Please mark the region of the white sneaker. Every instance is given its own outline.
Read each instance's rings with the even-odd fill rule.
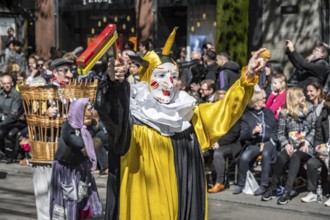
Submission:
[[[330,198],[323,204],[328,207],[330,206]]]
[[[316,202],[317,198],[317,195],[312,192],[308,193],[305,197],[301,198],[301,201],[304,202],[308,203],[311,202]]]

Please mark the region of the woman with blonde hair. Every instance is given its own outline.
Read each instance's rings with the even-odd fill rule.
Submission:
[[[14,85],[16,86],[17,75],[21,70],[20,66],[16,63],[11,63],[7,66],[6,73],[8,73],[13,79]]]
[[[287,163],[289,163],[288,177],[285,184],[285,191],[278,200],[277,203],[281,205],[287,204],[290,199],[291,194],[294,182],[297,176],[301,162],[305,163],[312,157],[314,149],[313,150],[313,145],[315,133],[315,127],[316,115],[313,109],[313,107],[306,102],[304,93],[302,88],[297,87],[293,87],[288,89],[286,100],[285,108],[280,111],[278,133],[278,138],[281,149],[281,151],[274,166],[271,186],[262,197],[262,201],[267,201],[272,199],[275,195],[278,184],[283,171]]]
[[[266,102],[266,108],[270,108],[274,114],[276,119],[278,120],[279,118],[279,114],[280,110],[284,107],[286,96],[287,91],[287,87],[286,76],[280,72],[272,77],[272,91]]]
[[[10,74],[14,72],[16,72],[16,73],[20,71],[20,66],[16,63],[10,63],[7,68],[6,72]]]

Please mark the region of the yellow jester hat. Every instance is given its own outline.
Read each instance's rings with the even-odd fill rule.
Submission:
[[[176,63],[169,55],[170,52],[175,39],[177,27],[175,27],[172,32],[169,36],[160,54],[154,51],[150,51],[143,57],[143,61],[139,69],[140,80],[143,81],[147,82],[149,85],[150,81],[150,78],[155,68],[160,65],[167,62],[174,63],[172,64],[177,65]]]

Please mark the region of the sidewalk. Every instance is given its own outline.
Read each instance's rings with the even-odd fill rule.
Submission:
[[[32,176],[32,167],[30,166],[24,166],[17,164],[19,163],[8,164],[4,163],[0,163],[0,171],[6,172],[12,174],[23,175]]]
[[[236,185],[231,185],[230,188],[222,192],[213,194],[209,194],[209,200],[219,201],[226,202],[238,205],[245,205],[254,206],[273,209],[278,209],[280,212],[285,211],[305,213],[314,214],[325,219],[330,219],[330,207],[326,207],[322,204],[319,204],[315,202],[309,203],[302,203],[300,199],[307,194],[306,187],[300,188],[301,193],[292,200],[286,205],[277,205],[276,200],[274,199],[267,202],[262,202],[260,196],[247,195],[243,193],[236,195],[231,194],[234,188],[235,190]],[[0,171],[7,172],[11,174],[21,175],[32,176],[32,166],[22,166],[18,164],[10,164],[0,163]],[[105,187],[107,182],[107,178],[100,178],[96,173],[96,181],[98,186]],[[328,198],[324,197],[324,202]]]
[[[304,190],[294,198],[286,205],[277,205],[276,198],[266,202],[261,201],[261,196],[257,196],[249,195],[242,193],[238,195],[233,195],[232,193],[236,186],[232,184],[229,189],[219,193],[209,194],[209,200],[213,200],[231,203],[241,205],[239,204],[245,205],[263,207],[263,208],[278,209],[280,212],[287,211],[314,214],[312,215],[324,217],[324,219],[330,219],[330,207],[327,207],[323,204],[319,204],[315,202],[309,203],[305,203],[301,202],[301,198],[307,195],[307,191]],[[324,202],[328,199],[324,196],[323,200]]]
[[[32,166],[28,165],[24,165],[24,166],[17,164],[19,163],[8,164],[4,163],[0,163],[0,172],[6,172],[10,174],[19,175],[31,176],[32,178],[32,173],[33,171]],[[103,177],[99,177],[98,174],[95,174],[95,177],[97,185],[101,187],[106,187],[107,182],[107,178]]]

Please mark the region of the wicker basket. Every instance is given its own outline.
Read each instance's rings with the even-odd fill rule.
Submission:
[[[31,163],[49,164],[54,160],[54,156],[58,146],[58,141],[61,131],[61,127],[67,116],[70,104],[74,99],[86,97],[90,98],[91,102],[95,101],[98,83],[96,79],[95,81],[73,81],[63,87],[53,87],[49,88],[24,86],[20,87],[21,94],[23,101],[23,105],[27,122],[32,156]],[[47,115],[47,109],[50,107],[57,107],[58,111],[58,115],[52,118]]]

